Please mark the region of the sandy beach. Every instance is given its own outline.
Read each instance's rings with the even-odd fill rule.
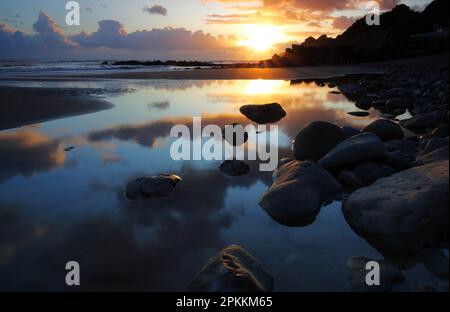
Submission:
[[[47,88],[32,88],[10,87],[4,87],[0,86],[0,97],[2,104],[0,107],[0,130],[15,128],[27,125],[59,118],[73,116],[95,112],[108,109],[112,107],[111,103],[89,96],[82,96],[74,92],[68,92],[61,89]]]

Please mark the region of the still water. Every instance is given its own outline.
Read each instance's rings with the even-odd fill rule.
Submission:
[[[379,117],[375,110],[366,118],[351,117],[347,112],[356,110],[354,104],[340,94],[331,94],[332,89],[311,83],[292,84],[288,81],[247,80],[243,81],[103,81],[73,82],[19,83],[23,86],[67,88],[103,88],[105,93],[98,96],[114,104],[113,109],[85,115],[55,120],[0,132],[0,282],[0,290],[65,291],[65,263],[72,260],[79,261],[81,268],[81,286],[75,290],[104,290],[183,291],[208,258],[230,244],[239,244],[256,256],[274,276],[276,291],[347,291],[346,262],[350,257],[363,255],[375,259],[383,259],[380,253],[352,231],[342,216],[340,202],[335,202],[323,207],[315,222],[307,227],[291,228],[276,223],[258,205],[258,199],[271,183],[271,173],[257,171],[259,166],[253,165],[250,174],[242,177],[227,177],[217,168],[220,162],[194,161],[173,162],[169,153],[171,140],[168,136],[172,125],[192,123],[192,116],[202,116],[205,122],[222,126],[236,122],[246,125],[250,122],[238,112],[241,105],[279,102],[288,114],[278,124],[280,128],[279,145],[280,158],[289,157],[291,140],[309,122],[321,120],[359,128]],[[128,180],[143,175],[152,175],[160,173],[177,173],[184,180],[169,198],[132,201],[124,199],[123,188]],[[396,289],[408,289],[415,282],[436,284],[440,281],[420,264],[404,271],[408,281]],[[73,145],[73,151],[64,150]]]

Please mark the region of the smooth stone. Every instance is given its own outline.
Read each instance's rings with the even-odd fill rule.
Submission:
[[[366,111],[356,111],[352,112],[348,112],[349,115],[357,117],[366,117],[370,115],[370,113]]]
[[[443,147],[445,147],[449,145],[449,143],[448,139],[437,137],[438,138],[433,138],[428,141],[425,147],[421,152],[422,155],[427,154],[439,149]]]
[[[402,139],[404,138],[404,134],[400,126],[396,123],[390,120],[384,119],[379,119],[366,126],[363,130],[363,132],[369,132],[374,134],[378,136],[384,142],[393,140]]]
[[[276,103],[269,103],[271,104],[253,105],[245,105],[240,108],[240,112],[250,120],[255,122],[259,124],[264,124],[273,123],[277,122],[286,116],[286,112],[283,109],[280,104]]]
[[[125,195],[128,199],[133,200],[149,198],[154,197],[165,197],[169,195],[174,191],[177,184],[183,180],[179,176],[172,174],[165,174],[157,176],[149,177],[141,177],[128,182],[125,188]]]
[[[355,190],[366,186],[359,178],[355,173],[350,170],[346,169],[345,169],[341,171],[340,171],[337,178],[338,182],[342,185],[347,189],[353,191]]]
[[[386,159],[386,164],[395,170],[399,172],[399,171],[403,171],[408,169],[411,168],[411,164],[415,161],[415,157],[401,150],[393,150],[395,151],[388,152],[387,161]]]
[[[365,185],[369,185],[374,183],[378,179],[389,176],[397,172],[388,166],[371,162],[364,162],[355,166],[352,171]]]
[[[361,133],[361,131],[355,128],[353,128],[348,126],[344,126],[340,128],[344,131],[345,135],[345,137],[346,139],[351,137],[353,136]]]
[[[430,153],[418,156],[417,159],[420,162],[425,164],[449,159],[449,146],[445,146]]]
[[[429,129],[434,128],[440,124],[441,120],[440,112],[430,112],[432,113],[428,113],[417,115],[409,119],[407,119],[400,121],[400,124],[405,128],[412,131],[421,131]]]
[[[279,167],[274,173],[274,181],[271,187],[263,194],[259,203],[262,208],[275,220],[283,225],[292,226],[303,226],[314,221],[324,201],[341,192],[343,188],[330,173],[315,163],[310,161],[302,161],[294,160]]]
[[[403,282],[405,278],[401,271],[396,268],[385,260],[373,260],[364,256],[359,256],[350,258],[347,263],[347,280],[350,291],[355,292],[387,292],[391,290],[393,284]],[[380,267],[380,285],[368,285],[366,281],[366,277],[369,272],[366,268],[367,262],[376,261]]]
[[[415,140],[407,139],[403,139],[399,140],[393,140],[385,142],[384,144],[388,152],[399,150],[400,150],[407,153],[411,153],[416,151],[419,147],[419,142]]]
[[[326,155],[320,159],[319,164],[323,167],[329,169],[333,168],[344,167],[366,161],[385,159],[387,155],[387,153],[382,141],[375,135],[371,133],[365,132],[347,139],[336,146]]]
[[[406,111],[407,108],[411,106],[411,102],[409,100],[402,98],[391,98],[387,100],[385,105],[385,109],[390,112],[401,111]]]
[[[297,160],[320,159],[334,147],[346,138],[344,131],[336,125],[327,122],[317,121],[311,123],[300,131],[294,139],[293,152]]]
[[[209,259],[199,273],[194,277],[189,286],[189,291],[196,292],[271,292],[273,289],[273,278],[264,266],[252,255],[248,251],[241,247],[236,245],[232,245],[220,251],[216,256]]]
[[[238,160],[225,160],[219,167],[221,171],[228,175],[233,176],[241,176],[247,174],[250,170],[250,169],[249,165],[242,161]]]
[[[449,163],[447,160],[412,168],[378,180],[370,186],[357,190],[344,200],[342,211],[347,221],[355,231],[376,246],[394,255],[414,255],[426,248],[439,248],[448,238],[448,229],[449,217],[448,213],[449,195],[448,187]]]

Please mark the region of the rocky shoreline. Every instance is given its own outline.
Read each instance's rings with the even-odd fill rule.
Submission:
[[[448,258],[441,254],[442,249],[448,249],[449,160],[448,151],[449,93],[447,64],[391,68],[383,74],[358,75],[318,80],[317,84],[331,88],[349,98],[363,112],[373,109],[380,111],[383,117],[360,129],[344,127],[321,121],[314,122],[300,130],[293,143],[291,158],[281,160],[278,168],[273,173],[273,184],[262,196],[259,204],[275,222],[288,226],[306,226],[314,222],[324,204],[330,200],[341,200],[343,214],[350,227],[383,255],[384,259],[375,260],[380,263],[383,277],[379,286],[372,288],[364,284],[364,261],[373,261],[364,256],[350,258],[347,265],[349,289],[353,291],[389,291],[394,283],[404,281],[402,271],[422,263],[441,278],[448,279]],[[272,291],[273,279],[259,261],[241,246],[229,246],[209,261],[191,283],[190,289],[196,291]],[[280,104],[274,103],[263,105],[247,105],[241,108],[241,113],[256,123],[276,123],[286,115]],[[161,177],[154,177],[145,184],[159,189],[146,189],[143,196],[138,194],[132,198],[158,196],[165,196],[175,190],[175,184],[169,180],[167,191],[159,192]],[[220,168],[226,174],[236,177],[248,173],[246,164],[232,160],[222,164]],[[411,291],[449,289],[447,285],[412,285]],[[366,114],[355,114],[360,118],[364,118]]]

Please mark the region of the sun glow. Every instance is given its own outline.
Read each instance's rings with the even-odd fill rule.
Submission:
[[[247,47],[257,52],[263,52],[273,48],[275,44],[284,41],[286,36],[285,36],[280,28],[270,25],[244,25],[243,28],[243,33],[244,39],[239,41],[239,45]]]

